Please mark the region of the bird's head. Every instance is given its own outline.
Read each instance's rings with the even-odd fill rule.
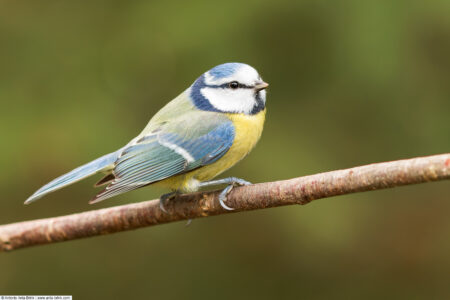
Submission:
[[[256,114],[265,108],[266,94],[265,88],[268,86],[261,78],[257,71],[252,67],[246,64],[240,63],[225,63],[215,67],[200,76],[193,84],[190,88],[190,95],[193,102],[196,107],[202,110],[229,113],[243,113],[249,115]]]

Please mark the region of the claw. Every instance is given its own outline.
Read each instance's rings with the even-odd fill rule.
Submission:
[[[164,212],[164,213],[168,213],[164,206],[163,200],[164,202],[164,200],[160,198],[159,205],[160,210]]]
[[[165,201],[170,200],[176,197],[177,196],[177,192],[173,192],[165,194],[164,194],[160,196],[159,206],[161,211],[168,214],[168,211],[165,209],[164,204]],[[187,227],[192,223],[192,219],[188,219],[186,225],[185,223],[185,227]]]
[[[227,206],[225,203],[226,200],[228,195],[234,187],[234,186],[238,186],[251,185],[251,183],[242,179],[238,178],[232,177],[232,181],[230,185],[229,185],[220,193],[219,197],[219,201],[222,207],[227,210],[234,210],[234,208]]]
[[[251,183],[245,180],[235,177],[231,177],[227,178],[217,180],[209,181],[208,181],[200,183],[200,187],[204,187],[214,185],[224,184],[228,184],[228,186],[220,193],[219,197],[219,201],[222,207],[227,210],[233,210],[235,209],[230,207],[225,204],[225,203],[227,196],[234,186],[238,186],[251,185]]]
[[[225,202],[227,198],[227,196],[234,186],[235,185],[229,185],[220,193],[219,198],[220,205],[226,210],[234,210],[234,208],[230,207],[225,204]]]
[[[163,213],[167,213],[169,212],[165,209],[164,204],[165,201],[175,198],[175,197],[177,194],[177,192],[172,192],[170,193],[164,194],[160,196],[159,206],[161,211],[165,212]]]

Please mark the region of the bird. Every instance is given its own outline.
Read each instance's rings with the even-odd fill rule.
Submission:
[[[264,82],[256,69],[245,63],[230,62],[218,65],[204,73],[199,77],[184,91],[155,114],[140,134],[119,150],[103,156],[77,168],[57,178],[40,188],[26,200],[24,204],[29,204],[50,193],[98,173],[103,173],[104,177],[96,183],[95,187],[107,185],[89,203],[96,203],[126,192],[150,185],[157,185],[168,189],[172,192],[160,196],[160,209],[167,213],[164,205],[166,201],[175,198],[178,194],[193,192],[205,187],[217,185],[227,185],[221,192],[219,196],[220,205],[227,210],[234,210],[226,202],[226,197],[234,186],[249,185],[248,181],[235,177],[212,180],[217,176],[234,165],[246,156],[255,146],[262,134],[266,111],[266,90],[268,83]]]

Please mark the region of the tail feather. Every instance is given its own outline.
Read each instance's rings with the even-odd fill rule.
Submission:
[[[106,171],[111,168],[118,157],[118,152],[114,152],[103,156],[93,161],[75,169],[55,179],[42,187],[26,200],[24,204],[28,204],[37,200],[45,195],[50,193],[86,178],[99,172]]]

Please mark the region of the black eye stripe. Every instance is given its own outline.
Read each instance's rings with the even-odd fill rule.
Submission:
[[[239,83],[239,88],[253,89],[254,87],[255,86],[251,86]]]
[[[230,83],[231,82],[219,85],[206,85],[207,87],[218,88],[230,88]],[[238,88],[253,89],[254,89],[254,86],[251,86],[240,83],[238,83]]]

